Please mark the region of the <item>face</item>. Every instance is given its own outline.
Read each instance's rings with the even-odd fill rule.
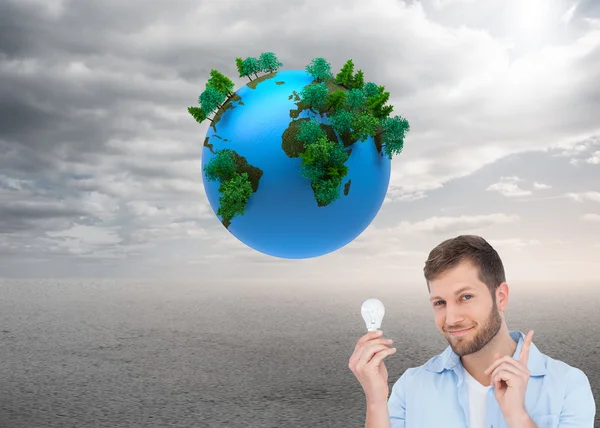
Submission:
[[[430,283],[431,304],[434,311],[436,325],[444,335],[454,352],[461,357],[477,352],[487,345],[498,333],[502,325],[502,318],[499,312],[499,305],[504,309],[507,299],[506,288],[504,282],[498,289],[494,300],[487,286],[478,277],[478,268],[467,262],[463,262],[455,268],[444,273]]]

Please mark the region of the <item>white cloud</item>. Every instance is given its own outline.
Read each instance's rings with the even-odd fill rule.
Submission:
[[[85,245],[106,245],[119,243],[121,240],[115,228],[76,225],[69,229],[60,231],[49,232],[45,233],[50,237],[55,238],[73,238],[78,240]]]
[[[588,17],[584,17],[583,20],[588,23],[589,27],[595,29],[600,29],[600,19]]]
[[[446,7],[455,5],[460,4],[465,4],[473,2],[475,0],[433,0],[432,5],[435,9],[440,10],[446,8]]]
[[[592,213],[589,213],[585,214],[580,217],[582,221],[596,222],[600,222],[600,214]]]
[[[591,201],[596,202],[600,202],[600,192],[590,191],[586,192],[574,193],[569,193],[565,194],[565,196],[578,202]]]
[[[494,247],[498,249],[506,250],[523,251],[526,247],[537,246],[542,245],[540,241],[536,239],[527,240],[520,238],[506,238],[502,239],[489,239],[488,242]]]
[[[570,157],[570,163],[575,166],[579,166],[584,163],[593,164],[598,164],[600,161],[600,151],[596,149],[600,147],[600,136],[593,136],[595,137],[588,138],[575,144],[570,147],[563,148],[557,147],[558,151],[553,155],[557,157]]]
[[[111,220],[115,218],[119,210],[119,200],[112,196],[97,191],[83,192],[81,200],[72,203],[83,209],[92,215],[96,216],[104,221]]]
[[[452,217],[449,216],[441,217],[434,216],[421,221],[411,222],[404,221],[390,231],[392,233],[396,232],[403,233],[456,233],[469,231],[480,230],[498,224],[502,224],[515,223],[519,221],[519,216],[500,213],[485,215],[464,215]]]
[[[122,242],[122,238],[117,227],[107,227],[76,225],[68,229],[59,231],[52,231],[46,232],[47,238],[40,238],[36,239],[37,244],[41,245],[44,249],[43,251],[53,254],[65,254],[83,256],[97,255],[100,256],[105,252],[112,253],[117,245]]]
[[[495,226],[509,224],[517,224],[520,220],[520,216],[498,213],[485,215],[435,216],[419,221],[403,221],[395,225],[387,227],[380,227],[370,226],[358,237],[344,248],[326,257],[330,259],[338,259],[346,265],[351,257],[357,257],[363,261],[367,259],[379,264],[384,260],[392,259],[394,266],[403,262],[410,264],[416,262],[420,263],[425,260],[430,249],[447,236],[465,233],[483,233]]]
[[[130,235],[133,243],[144,243],[162,240],[191,239],[203,238],[208,236],[206,230],[196,222],[192,221],[184,221],[186,222],[168,223],[159,225],[152,227],[141,227],[133,231]]]
[[[509,197],[513,197],[526,196],[532,193],[530,190],[525,190],[520,188],[517,182],[522,181],[522,179],[515,177],[501,177],[500,181],[489,186],[486,190],[489,191],[496,191],[504,196]]]
[[[212,218],[214,214],[207,203],[197,201],[186,203],[179,202],[167,203],[152,203],[148,201],[140,200],[134,200],[126,203],[127,208],[133,217],[144,222],[146,224],[167,224],[171,222],[186,218],[201,219],[207,219]]]
[[[0,175],[0,188],[11,190],[16,190],[20,191],[27,190],[31,190],[34,186],[33,180],[25,180],[12,177],[5,175]]]
[[[591,156],[591,157],[586,160],[587,163],[594,164],[600,164],[600,151],[595,151]]]
[[[541,190],[550,189],[552,186],[545,184],[536,182],[535,181],[533,185],[536,190]]]
[[[565,26],[569,24],[569,23],[572,19],[577,8],[579,4],[579,2],[575,3],[561,16],[560,20]]]

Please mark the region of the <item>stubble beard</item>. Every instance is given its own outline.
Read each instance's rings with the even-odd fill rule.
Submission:
[[[496,336],[500,329],[502,324],[502,319],[496,305],[495,301],[487,319],[480,327],[480,329],[471,340],[461,337],[454,337],[449,335],[445,335],[446,339],[454,352],[460,357],[472,354],[482,349]],[[453,330],[460,330],[461,326],[457,328],[453,328]]]

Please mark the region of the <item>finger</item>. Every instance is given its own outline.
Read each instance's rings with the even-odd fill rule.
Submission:
[[[380,330],[375,330],[377,331],[372,331],[360,337],[358,341],[356,342],[355,347],[353,351],[353,353],[350,359],[351,361],[356,354],[360,354],[362,351],[362,346],[366,343],[372,340],[376,339],[382,335],[384,333]]]
[[[364,351],[365,348],[372,345],[389,345],[394,342],[393,341],[392,339],[380,338],[376,339],[374,339],[367,342],[355,349],[355,350],[351,358],[352,359],[356,359],[360,358],[360,356]]]
[[[390,349],[389,345],[383,344],[374,344],[365,346],[361,353],[358,356],[358,363],[363,366],[367,364],[370,360],[376,353],[386,349]]]
[[[484,372],[485,375],[492,373],[496,368],[502,364],[506,363],[516,367],[520,370],[524,372],[528,372],[527,366],[521,362],[507,355],[501,358],[499,358],[490,365]]]
[[[509,372],[524,379],[528,377],[528,373],[518,366],[507,363],[504,363],[499,366],[491,373],[490,377],[493,379],[498,373],[502,371]]]
[[[356,350],[351,356],[348,363],[348,367],[352,370],[357,367],[363,356],[369,347],[375,346],[379,346],[378,350],[379,349],[383,349],[387,347],[393,343],[392,339],[387,339],[379,338],[381,339],[376,339],[364,344]],[[360,365],[364,366],[365,362]]]
[[[391,349],[385,345],[370,345],[365,348],[361,354],[358,359],[357,366],[365,366],[377,352],[387,349]]]
[[[377,338],[381,336],[384,333],[380,330],[375,330],[377,331],[373,331],[369,332],[361,337],[359,339],[356,344],[355,349],[355,351],[362,345],[366,342]]]
[[[506,370],[501,370],[496,373],[492,379],[492,383],[496,386],[501,387],[503,381],[509,386],[513,387],[518,379],[519,381],[519,377],[513,373]]]
[[[530,330],[526,336],[524,340],[522,348],[520,354],[519,359],[522,363],[527,364],[529,356],[532,339],[534,331]]]
[[[501,357],[495,357],[497,358],[484,372],[486,375],[490,373],[501,364],[505,362],[510,362],[508,361],[515,360],[513,358],[507,355],[508,356]],[[501,355],[497,353],[496,353],[497,356]]]
[[[365,367],[365,369],[370,367],[372,366],[377,367],[383,360],[387,356],[395,353],[397,349],[395,348],[385,348],[387,349],[377,352]]]
[[[491,383],[494,387],[496,391],[497,391],[501,390],[503,386],[502,384],[502,380],[500,377],[496,376],[491,378]]]

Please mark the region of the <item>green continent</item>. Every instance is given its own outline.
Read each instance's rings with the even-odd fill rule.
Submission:
[[[389,159],[402,151],[405,134],[410,128],[407,120],[399,116],[389,117],[394,107],[386,104],[390,96],[384,87],[371,82],[365,83],[363,70],[354,71],[353,60],[348,60],[337,75],[333,76],[330,65],[324,58],[315,58],[305,69],[314,79],[299,91],[293,91],[287,98],[295,103],[295,108],[290,109],[289,115],[292,120],[282,135],[282,148],[289,158],[298,157],[302,158],[300,175],[311,180],[311,186],[319,206],[328,205],[339,197],[341,186],[349,168],[344,164],[352,152],[350,148],[355,143],[364,142],[372,136],[377,153],[387,155]],[[343,195],[348,195],[351,183],[349,179],[344,185]],[[306,111],[310,112],[313,118],[296,120]],[[325,125],[314,117],[327,118],[330,125]]]
[[[221,216],[223,225],[228,228],[233,218],[237,215],[244,215],[246,205],[251,195],[258,190],[259,182],[263,174],[262,170],[249,164],[246,158],[240,155],[231,149],[225,149],[213,151],[212,146],[208,146],[208,138],[204,144],[216,155],[204,166],[204,171],[206,178],[210,181],[218,180],[221,184],[219,188],[221,194],[217,215]]]
[[[350,179],[345,183],[344,188],[344,195],[347,196],[349,192],[351,183],[351,181]]]
[[[210,142],[209,144],[209,137],[206,137],[203,145],[209,149],[212,153],[214,153],[213,146]]]
[[[269,73],[261,76],[247,83],[247,86],[252,89],[256,89],[257,86],[262,82],[268,79],[270,79],[276,76],[278,72],[272,72],[274,73]]]
[[[309,122],[310,118],[304,118],[292,121],[291,121],[282,136],[282,148],[288,157],[292,158],[299,157],[299,155],[306,150],[305,143],[297,139],[299,133],[303,123]],[[328,138],[329,140],[338,141],[337,137],[331,125],[320,123],[320,127],[323,132]]]
[[[343,179],[347,175],[348,169],[345,163],[349,155],[343,148],[340,142],[328,140],[326,136],[322,136],[316,142],[308,144],[306,151],[300,155],[303,161],[301,165],[301,175],[306,178],[311,180],[311,185],[317,203],[320,207],[329,205],[340,197],[340,189]]]
[[[293,96],[295,103],[297,107],[296,109],[291,109],[289,114],[290,118],[294,119],[298,118],[301,112],[307,109],[308,109],[308,105],[301,101],[300,97],[296,91],[293,91],[293,92],[289,97],[288,99],[292,99]]]
[[[301,172],[302,176],[311,180],[311,186],[318,206],[325,206],[339,198],[343,178],[347,175],[348,168],[344,164],[351,153],[351,149],[343,150],[354,144],[355,140],[349,130],[341,131],[339,139],[334,130],[333,126],[324,124],[308,118],[297,119],[303,111],[308,110],[323,116],[327,116],[335,112],[335,106],[324,103],[311,106],[309,102],[302,99],[299,93],[294,90],[287,99],[294,100],[296,108],[290,110],[290,118],[298,120],[292,120],[282,135],[282,148],[289,158],[302,157]],[[338,83],[333,79],[326,79],[323,84],[328,96],[336,92],[347,92],[346,88]],[[349,191],[349,181],[344,187],[344,195],[347,196]],[[321,84],[313,81],[305,87]],[[304,127],[306,133],[300,136]]]
[[[216,125],[219,121],[224,113],[228,110],[236,108],[239,105],[243,105],[242,99],[239,95],[235,93],[230,97],[228,99],[221,107],[215,115],[212,121],[211,125],[216,133],[217,130]],[[235,105],[234,102],[238,102]]]
[[[345,163],[351,153],[351,149],[346,150],[343,143],[338,138],[332,126],[324,124],[313,118],[305,118],[291,121],[282,136],[282,148],[288,157],[293,158],[298,157],[302,159],[300,174],[311,181],[311,186],[318,206],[325,206],[339,198],[342,182],[348,171]],[[349,187],[347,183],[344,194],[348,194]]]

